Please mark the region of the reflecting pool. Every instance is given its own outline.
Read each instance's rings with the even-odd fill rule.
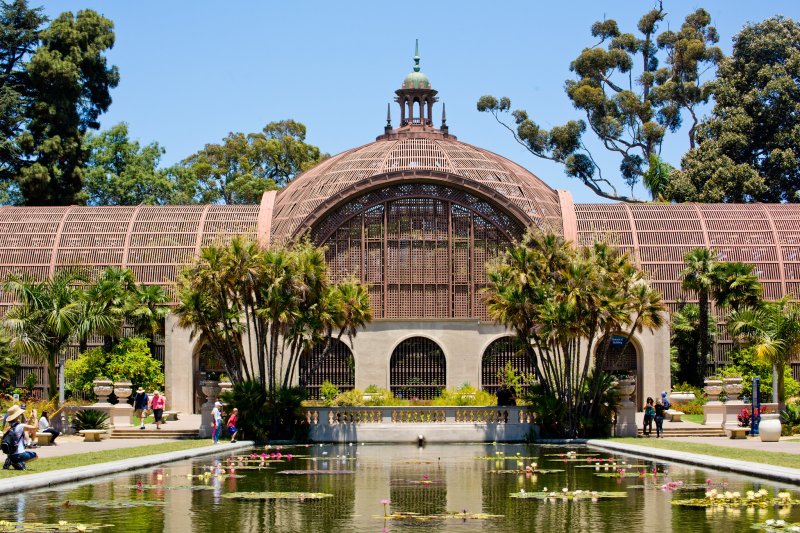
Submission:
[[[373,532],[460,531],[517,532],[633,531],[664,532],[751,531],[771,519],[800,524],[800,505],[790,505],[800,494],[798,488],[730,474],[613,454],[589,447],[528,445],[429,445],[421,449],[411,445],[314,445],[252,450],[175,463],[70,486],[0,498],[0,532],[19,523],[63,524],[66,529],[107,525],[97,531],[182,533],[219,531],[320,532]],[[749,495],[765,503],[724,508],[699,508],[674,505],[673,500],[704,498],[708,489],[716,490],[720,498],[737,494],[743,503]],[[268,491],[274,499],[261,500]]]

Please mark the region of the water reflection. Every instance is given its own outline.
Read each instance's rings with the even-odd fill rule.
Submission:
[[[60,520],[114,525],[101,531],[188,533],[223,529],[231,531],[309,532],[442,531],[486,531],[505,533],[524,531],[646,531],[650,532],[743,531],[771,517],[800,522],[800,508],[712,511],[672,506],[671,499],[701,496],[704,492],[667,492],[659,488],[669,479],[704,485],[708,479],[730,490],[744,491],[765,488],[776,493],[786,487],[743,477],[630,458],[618,458],[646,466],[640,470],[647,472],[653,467],[670,476],[642,477],[639,468],[629,469],[624,479],[597,475],[616,471],[586,467],[586,460],[560,457],[568,448],[531,446],[431,445],[421,449],[411,446],[315,446],[291,449],[296,456],[287,461],[260,464],[261,470],[244,463],[231,467],[227,455],[173,464],[55,490],[34,492],[0,499],[0,520],[55,523]],[[592,501],[551,501],[509,498],[510,492],[560,491],[564,488],[627,493],[625,498]],[[328,492],[332,497],[318,501],[234,501],[223,495],[236,492]],[[433,516],[427,521],[384,519],[383,499],[389,513],[414,513]],[[90,508],[78,504],[82,500],[124,503],[139,502],[142,506]],[[521,470],[535,462],[539,469],[561,469],[545,474],[493,473],[497,470]],[[284,475],[282,470],[339,471],[338,475]],[[464,513],[486,513],[503,517],[475,520]],[[608,458],[612,455],[598,451],[599,457]],[[446,517],[447,512],[459,513],[457,517]],[[224,477],[212,475],[224,470]]]

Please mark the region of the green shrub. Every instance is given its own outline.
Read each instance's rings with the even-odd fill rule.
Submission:
[[[436,398],[432,401],[432,405],[441,406],[490,406],[497,405],[497,397],[485,391],[476,389],[468,384],[464,384],[459,389],[446,389]]]
[[[239,409],[239,423],[242,433],[241,439],[245,437],[259,441],[291,439],[296,440],[305,440],[307,436],[307,427],[303,423],[303,419],[301,405],[307,394],[306,389],[298,387],[279,389],[271,397],[258,380],[251,380],[235,384],[233,389],[222,394],[222,399],[230,410],[235,407]]]
[[[772,401],[772,367],[768,362],[755,358],[752,347],[745,347],[734,351],[731,355],[731,363],[727,366],[740,373],[743,379],[742,397],[752,397],[752,381],[755,376],[760,378],[761,401]],[[800,394],[800,384],[792,377],[791,366],[786,365],[784,372],[785,399],[791,398]]]
[[[379,393],[380,389],[376,385],[372,384],[368,386],[365,388],[364,393],[370,394],[374,394]]]
[[[363,392],[359,389],[355,388],[341,393],[334,398],[332,405],[339,406],[358,406],[365,405],[363,397]]]
[[[320,399],[324,406],[331,406],[336,397],[340,394],[341,390],[328,380],[325,380],[322,384],[320,388]]]
[[[65,379],[70,391],[83,393],[91,397],[93,396],[93,381],[105,373],[105,369],[108,361],[107,355],[102,348],[93,348],[85,352],[75,359],[67,361],[65,365]]]
[[[796,402],[786,404],[785,409],[780,414],[780,418],[782,425],[782,435],[790,436],[800,432],[800,403]]]
[[[88,410],[84,409],[76,413],[72,421],[72,426],[76,431],[91,430],[104,430],[108,428],[108,423],[109,417],[105,412],[98,410]]]

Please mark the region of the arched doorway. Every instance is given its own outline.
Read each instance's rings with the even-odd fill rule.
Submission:
[[[319,399],[320,387],[324,381],[328,381],[343,391],[353,389],[355,385],[355,367],[354,358],[350,349],[345,343],[337,339],[331,339],[328,353],[324,355],[325,347],[324,343],[318,344],[310,351],[301,356],[299,368],[299,385],[306,388],[311,399]]]
[[[639,409],[643,403],[643,392],[641,388],[642,379],[639,370],[639,355],[637,347],[633,341],[629,342],[626,335],[616,334],[611,336],[609,345],[607,336],[598,343],[595,353],[595,361],[597,369],[620,376],[627,375],[634,377],[637,383],[634,401]]]
[[[533,373],[533,366],[530,356],[522,351],[518,340],[510,335],[493,341],[485,350],[482,358],[481,385],[482,389],[495,395],[500,387],[500,379],[498,374],[509,362],[519,375],[524,376]]]
[[[200,382],[207,379],[212,379],[219,380],[221,376],[226,372],[222,361],[214,352],[208,344],[203,343],[196,349],[195,356],[195,369],[193,384],[194,392],[194,413],[200,413],[200,409],[205,400],[205,396],[201,392]]]
[[[390,362],[390,386],[391,392],[400,398],[411,399],[432,399],[439,395],[445,386],[446,382],[446,360],[442,349],[432,340],[422,337],[412,337],[401,342],[393,351]]]

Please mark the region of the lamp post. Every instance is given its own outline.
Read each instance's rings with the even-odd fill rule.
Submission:
[[[64,354],[59,354],[59,370],[58,368],[59,376],[58,375],[59,382],[59,407],[64,405],[65,399],[65,382],[64,369],[66,357]]]

